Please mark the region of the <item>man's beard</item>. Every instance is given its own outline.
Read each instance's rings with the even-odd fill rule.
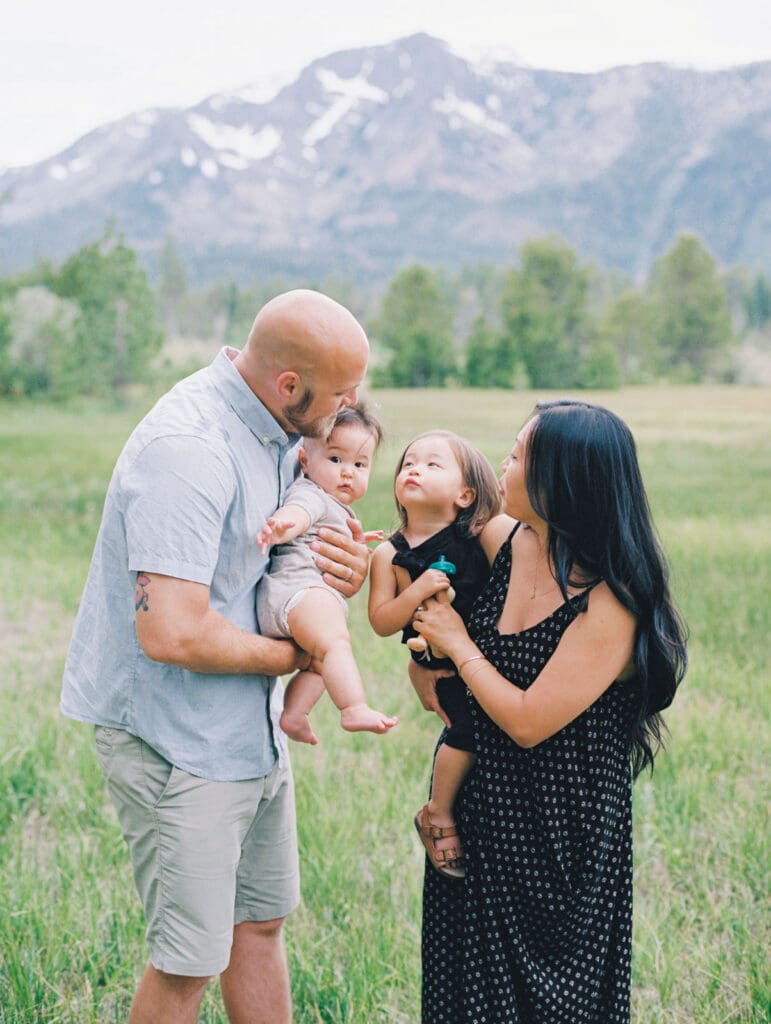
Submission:
[[[337,413],[334,412],[323,418],[307,419],[303,415],[311,405],[315,396],[312,390],[308,388],[299,400],[293,405],[286,407],[283,411],[284,418],[296,432],[307,438],[327,439],[333,428]]]

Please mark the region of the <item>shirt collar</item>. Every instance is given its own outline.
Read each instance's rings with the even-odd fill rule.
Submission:
[[[211,364],[212,375],[216,386],[238,416],[263,445],[274,442],[283,447],[294,444],[299,438],[299,434],[285,432],[270,412],[248,385],[235,366],[233,361],[238,354],[238,350],[225,345],[220,351]]]

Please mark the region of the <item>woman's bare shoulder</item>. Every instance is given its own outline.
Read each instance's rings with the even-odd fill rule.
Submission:
[[[480,541],[490,563],[492,564],[500,548],[516,525],[516,520],[504,514],[492,518],[483,528],[479,536]]]
[[[629,633],[634,634],[636,627],[636,619],[632,612],[625,606],[613,592],[606,582],[602,581],[590,592],[586,615],[587,621],[591,622],[594,628],[601,631]]]

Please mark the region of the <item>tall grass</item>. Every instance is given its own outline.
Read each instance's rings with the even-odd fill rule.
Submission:
[[[769,744],[768,635],[771,395],[765,389],[627,390],[598,396],[627,419],[635,432],[656,521],[671,560],[674,589],[691,629],[691,670],[667,718],[671,736],[654,774],[635,785],[635,928],[633,1018],[638,1024],[759,1024],[769,1019],[767,821]],[[123,1021],[146,956],[142,921],[123,844],[96,766],[89,728],[61,719],[57,707],[62,663],[114,458],[143,408],[119,411],[0,405],[0,631],[4,663],[0,692],[0,1024],[43,1021],[64,1024]],[[411,813],[423,800],[438,721],[421,710],[406,681],[404,652],[397,639],[379,640],[368,630],[364,594],[350,608],[354,641],[373,704],[400,715],[400,726],[385,738],[342,733],[328,701],[313,712],[319,747],[294,747],[304,900],[286,928],[297,1024],[414,1024],[418,1021],[420,888],[423,857],[411,829]],[[449,427],[472,438],[498,464],[533,404],[530,393],[468,392],[385,392],[374,395],[389,434],[360,513],[368,528],[394,526],[391,480],[396,455],[415,432],[435,426]],[[200,1019],[211,1024],[226,1021],[216,986],[211,986]]]

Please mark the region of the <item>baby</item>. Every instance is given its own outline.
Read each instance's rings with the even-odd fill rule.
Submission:
[[[311,655],[321,674],[309,671],[297,673],[287,686],[280,726],[293,740],[316,744],[308,714],[326,688],[341,713],[341,726],[348,731],[388,732],[398,720],[370,708],[366,703],[362,681],[353,653],[346,622],[347,606],[343,596],[324,582],[309,547],[321,525],[349,533],[350,506],[366,494],[372,462],[383,433],[379,422],[358,404],[340,410],[328,439],[305,439],[298,455],[303,474],[287,491],[285,504],[271,516],[256,537],[263,553],[273,544],[270,569],[257,587],[257,616],[262,635],[291,638]],[[379,531],[365,535],[366,540],[383,539]]]

